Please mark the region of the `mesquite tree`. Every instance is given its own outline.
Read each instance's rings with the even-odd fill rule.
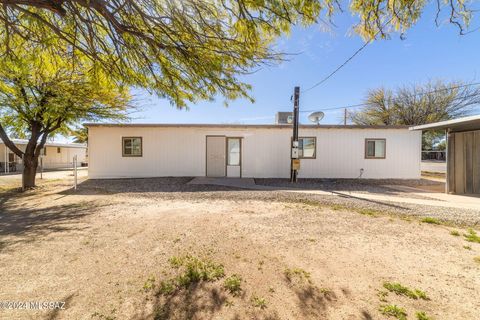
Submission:
[[[11,39],[17,36],[32,42],[43,44],[51,50],[68,44],[100,64],[111,76],[130,84],[150,89],[179,107],[184,107],[187,102],[213,98],[220,94],[228,100],[240,97],[248,97],[250,87],[237,78],[241,74],[250,72],[264,62],[279,58],[271,47],[276,38],[290,31],[293,25],[308,25],[333,18],[335,13],[343,11],[347,7],[358,18],[354,30],[367,40],[385,36],[393,30],[403,32],[416,23],[429,3],[437,8],[437,22],[445,20],[458,26],[461,33],[465,31],[472,14],[471,3],[464,0],[417,0],[394,1],[390,0],[354,0],[347,2],[330,0],[138,0],[0,0],[0,34],[4,35],[0,48],[0,52],[9,53]]]
[[[461,82],[450,82],[434,81],[423,84],[419,84],[401,87],[395,90],[391,90],[383,88],[374,89],[369,91],[365,99],[365,107],[358,111],[351,112],[349,115],[351,121],[356,124],[365,125],[417,125],[452,119],[467,115],[480,107],[480,85],[471,85]],[[423,150],[431,150],[434,144],[443,136],[443,132],[428,131],[423,134],[422,144]]]
[[[23,158],[23,180],[25,187],[30,188],[35,186],[35,178],[40,153],[48,138],[58,133],[65,133],[82,121],[95,121],[101,119],[122,119],[126,117],[130,97],[127,90],[110,81],[101,71],[92,71],[93,65],[78,58],[71,51],[54,57],[33,47],[27,47],[22,56],[18,55],[15,58],[0,60],[0,137],[8,148],[19,157]],[[28,142],[24,150],[15,145],[9,136],[26,137]]]

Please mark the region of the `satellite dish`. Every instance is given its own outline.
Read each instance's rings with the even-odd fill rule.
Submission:
[[[309,115],[308,118],[311,122],[313,122],[317,124],[321,123],[320,122],[324,117],[324,112],[318,111],[319,112],[314,112]]]

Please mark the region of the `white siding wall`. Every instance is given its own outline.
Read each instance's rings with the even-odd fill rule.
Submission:
[[[46,155],[47,156],[43,156],[43,165],[45,169],[54,168],[65,168],[73,166],[73,156],[77,155],[78,166],[80,166],[82,162],[86,162],[86,148],[66,147],[60,147],[60,153],[57,152],[57,147],[51,146],[47,146]]]
[[[175,127],[123,127],[89,127],[89,178],[155,177],[160,176],[205,176],[205,146],[207,135],[221,135],[237,137],[243,137],[242,146],[242,177],[289,177],[290,163],[290,149],[291,129],[253,128],[246,129],[201,127],[203,128]],[[300,177],[321,178],[355,178],[359,176],[361,167],[364,171],[363,178],[420,178],[421,142],[421,133],[404,129],[300,129],[300,136],[317,136],[316,159],[301,159]],[[386,138],[386,159],[365,159],[365,138]],[[143,157],[122,157],[122,136],[139,136],[143,138]]]
[[[47,146],[47,155],[43,157],[43,165],[45,169],[72,167],[73,156],[77,154],[78,164],[80,166],[81,162],[86,162],[86,148],[70,147],[61,147],[61,153],[57,153],[57,147],[51,146]],[[4,163],[5,159],[5,145],[0,142],[0,162]],[[17,163],[17,171],[22,170],[21,162],[21,158],[15,155],[15,159]],[[25,150],[26,146],[24,145],[19,145],[18,148],[23,151]],[[7,151],[10,152],[10,151],[7,147]],[[2,173],[3,171],[3,165],[2,167]]]

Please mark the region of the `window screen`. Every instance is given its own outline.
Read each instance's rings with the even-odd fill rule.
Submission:
[[[141,157],[142,155],[142,138],[140,137],[124,137],[123,139],[122,137],[123,151],[123,156],[126,157]]]
[[[301,137],[303,138],[299,138],[299,157],[302,158],[306,159],[311,158],[315,158],[316,154],[316,138],[314,137]]]
[[[366,152],[365,157],[367,158],[371,158],[376,159],[374,158],[382,159],[386,157],[386,140],[384,139],[366,139],[365,154]]]
[[[227,165],[233,166],[237,166],[240,165],[240,155],[241,143],[240,138],[227,138],[227,151],[228,155],[227,160]]]

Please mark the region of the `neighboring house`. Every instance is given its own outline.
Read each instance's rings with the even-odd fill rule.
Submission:
[[[105,178],[128,178],[174,176],[250,177],[259,178],[288,178],[290,174],[290,161],[292,125],[278,124],[272,125],[204,124],[86,124],[89,132],[89,177],[94,179]],[[421,146],[421,132],[411,131],[406,126],[308,125],[299,125],[301,167],[299,173],[299,178],[365,178],[382,179],[386,178],[415,179],[420,178]]]
[[[87,162],[87,148],[85,144],[47,142],[41,153],[41,161],[44,169],[69,168],[73,166],[73,158],[76,154],[78,166]],[[22,159],[16,155],[0,140],[0,173],[4,173],[20,171],[23,170]],[[15,139],[11,139],[20,150],[24,151],[28,142],[27,140]]]
[[[446,169],[447,173],[446,186],[446,192],[460,194],[480,194],[480,115],[474,115],[457,119],[417,126],[412,127],[411,130],[420,132],[427,130],[445,130],[447,138],[447,162]]]

